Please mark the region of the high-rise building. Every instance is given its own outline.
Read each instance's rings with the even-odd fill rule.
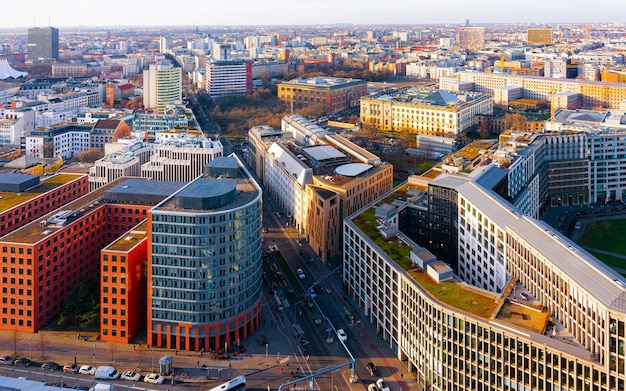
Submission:
[[[460,47],[470,52],[476,52],[485,48],[485,31],[484,27],[460,27],[458,31],[458,35],[457,42]]]
[[[232,95],[243,95],[251,91],[252,87],[252,66],[251,62],[233,61],[211,61],[206,63],[206,91],[211,98],[217,98]]]
[[[146,109],[156,110],[159,112],[163,112],[166,106],[174,104],[178,101],[182,100],[182,68],[173,66],[172,64],[152,64],[149,68],[143,71],[144,92],[143,99],[143,104]]]
[[[233,155],[215,160],[207,166],[208,175],[195,180],[149,211],[147,232],[151,243],[148,248],[148,343],[155,347],[183,350],[220,349],[247,337],[259,324],[262,300],[261,233],[261,189],[237,157]]]
[[[59,59],[59,33],[57,28],[51,27],[38,28],[38,27],[28,28],[28,56],[29,60],[48,59]]]
[[[164,36],[160,36],[159,39],[159,49],[160,53],[168,53],[171,49],[171,41],[168,37]]]
[[[549,28],[527,28],[527,45],[553,45],[553,30],[550,26]]]

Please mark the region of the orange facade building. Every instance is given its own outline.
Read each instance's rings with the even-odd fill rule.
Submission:
[[[145,325],[147,276],[146,272],[148,239],[146,233],[147,221],[144,221],[102,250],[100,263],[101,299],[100,315],[101,333],[100,339],[107,342],[130,343],[132,339]],[[142,207],[141,212],[145,211],[148,208]]]

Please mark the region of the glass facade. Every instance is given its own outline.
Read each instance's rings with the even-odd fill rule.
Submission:
[[[260,203],[254,203],[238,210],[217,214],[197,214],[193,213],[161,214],[157,212],[153,214],[152,235],[152,319],[157,320],[191,323],[207,323],[225,320],[251,308],[259,299],[261,287],[261,246],[260,225],[261,214]]]

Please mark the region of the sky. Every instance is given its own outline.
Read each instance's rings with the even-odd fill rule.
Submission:
[[[414,25],[425,24],[460,24],[469,18],[471,25],[485,23],[626,23],[626,0],[603,0],[601,6],[593,6],[589,0],[525,0],[521,1],[499,0],[447,0],[443,1],[413,0],[169,0],[109,0],[100,2],[91,0],[39,0],[17,1],[3,1],[0,13],[0,28],[47,26],[61,27],[80,26],[157,26],[298,25],[350,23],[365,25],[404,24]]]

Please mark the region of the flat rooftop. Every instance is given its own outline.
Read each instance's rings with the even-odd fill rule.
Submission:
[[[92,211],[106,204],[106,200],[104,196],[106,191],[128,179],[126,178],[120,178],[115,181],[102,187],[43,216],[30,223],[25,225],[6,235],[2,239],[2,243],[11,243],[34,244],[46,239],[49,236],[60,230],[65,229],[71,222],[81,218]],[[60,212],[64,212],[67,223],[62,225],[50,224],[44,226],[40,222],[49,220],[53,217],[57,216]]]
[[[539,334],[543,334],[544,333],[550,319],[550,313],[535,306],[512,302],[507,300],[503,304],[497,315],[496,319],[502,323],[509,324],[518,328],[522,328],[527,330],[531,330]]]
[[[147,238],[147,226],[148,228],[147,220],[144,220],[135,227],[103,249],[109,251],[120,251],[125,252],[130,250],[133,248],[143,240]]]
[[[458,310],[486,319],[491,318],[495,313],[499,305],[500,297],[485,291],[475,289],[460,281],[455,280],[438,283],[429,276],[425,269],[414,266],[409,257],[410,252],[418,247],[409,240],[402,238],[403,245],[395,238],[386,239],[380,235],[376,227],[380,225],[375,216],[375,206],[366,210],[352,218],[352,223],[382,250],[386,253],[388,257],[404,270],[423,290],[436,300]]]
[[[217,213],[238,208],[251,202],[257,197],[260,197],[260,190],[256,187],[251,179],[247,178],[239,178],[233,179],[224,179],[230,181],[235,180],[236,182],[235,186],[237,194],[235,200],[221,207],[209,209],[184,209],[177,206],[176,197],[174,196],[170,197],[156,207],[155,206],[155,211],[176,211],[186,213],[198,213],[202,214],[211,213]],[[195,187],[191,190],[195,193],[202,192],[201,188]],[[187,187],[192,185],[195,182],[191,182],[188,186],[180,190],[184,192]],[[205,185],[211,182],[205,182],[204,185]],[[211,190],[207,188],[206,191]]]
[[[46,178],[42,178],[39,186],[20,193],[6,192],[0,192],[0,213],[55,189],[74,180],[78,179],[85,175],[77,174],[59,174]]]

